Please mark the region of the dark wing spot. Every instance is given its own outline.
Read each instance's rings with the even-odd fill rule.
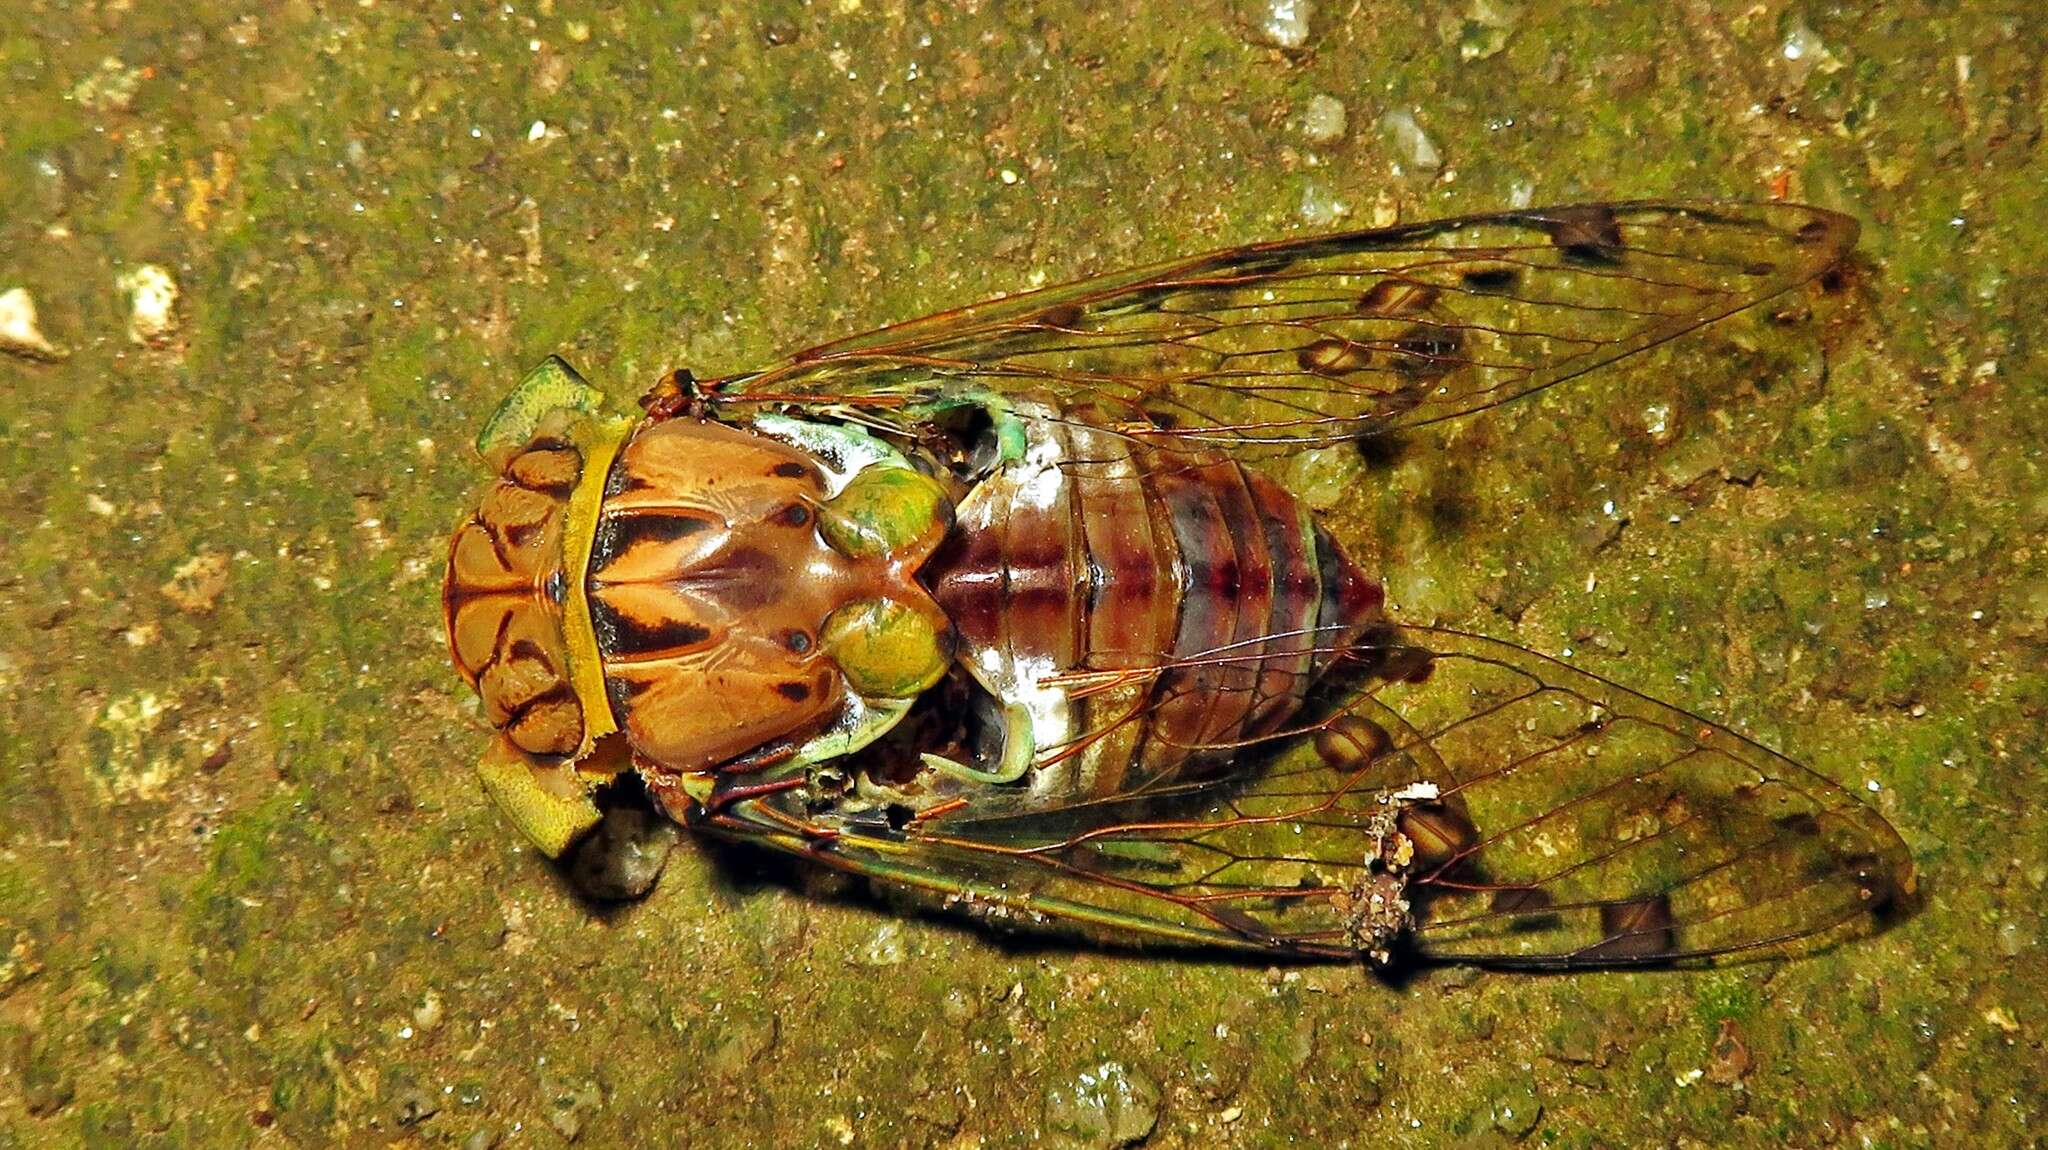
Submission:
[[[1083,315],[1081,305],[1070,303],[1048,308],[1036,317],[1036,323],[1047,328],[1060,329],[1074,329]]]
[[[1670,956],[1677,950],[1676,924],[1668,897],[1659,893],[1642,898],[1603,904],[1600,908],[1600,928],[1604,939],[1583,952],[1584,957],[1598,959],[1653,959]]]
[[[1438,298],[1438,291],[1434,286],[1392,278],[1379,281],[1361,297],[1358,307],[1360,314],[1391,317],[1416,315],[1428,311]]]
[[[1567,262],[1599,266],[1611,266],[1619,263],[1625,249],[1618,221],[1610,208],[1595,205],[1548,213],[1537,222]]]
[[[786,681],[777,685],[775,689],[778,694],[792,702],[802,702],[808,699],[812,693],[809,685],[799,681]]]
[[[1514,288],[1520,277],[1519,269],[1506,266],[1490,266],[1463,271],[1461,278],[1467,287],[1478,292],[1501,292]]]
[[[1819,242],[1827,236],[1832,230],[1826,222],[1820,219],[1812,219],[1801,225],[1795,233],[1795,241],[1803,245],[1811,245]]]
[[[803,465],[794,461],[784,461],[776,465],[771,471],[772,477],[792,479],[804,477],[807,473]]]
[[[1296,356],[1298,366],[1304,372],[1329,377],[1337,377],[1363,369],[1370,361],[1370,350],[1363,345],[1349,340],[1324,338],[1317,340],[1300,349]]]
[[[1821,828],[1818,819],[1810,812],[1798,812],[1793,814],[1781,817],[1775,820],[1778,827],[1786,832],[1803,837],[1815,837],[1820,834]]]
[[[1492,913],[1512,915],[1524,915],[1539,914],[1552,906],[1554,900],[1548,892],[1538,887],[1503,887],[1493,893],[1488,907]]]

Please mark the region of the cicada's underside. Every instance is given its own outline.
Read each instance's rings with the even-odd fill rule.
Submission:
[[[1470,413],[1584,373],[1786,293],[1830,271],[1854,244],[1851,220],[1805,206],[1632,203],[1523,211],[1248,247],[978,305],[808,351],[763,371],[699,385],[681,372],[654,388],[639,420],[604,416],[596,393],[552,360],[507,401],[479,441],[500,478],[456,536],[445,594],[451,649],[500,736],[479,766],[488,787],[539,846],[558,854],[599,819],[588,789],[629,768],[685,824],[856,872],[995,918],[1063,920],[1107,933],[1315,957],[1422,955],[1538,967],[1651,964],[1751,951],[1861,927],[1911,892],[1911,864],[1893,828],[1831,782],[1731,732],[1520,647],[1392,617],[1376,580],[1275,476],[1288,454]]]

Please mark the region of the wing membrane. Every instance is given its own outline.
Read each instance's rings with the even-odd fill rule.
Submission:
[[[1912,891],[1906,848],[1885,820],[1815,773],[1728,730],[1511,644],[1441,629],[1404,627],[1357,647],[1363,682],[1327,715],[1269,740],[1270,760],[1233,780],[995,820],[942,811],[899,827],[820,812],[791,801],[725,816],[712,829],[765,842],[999,918],[1054,917],[1116,933],[1319,957],[1354,957],[1385,942],[1360,925],[1373,893],[1396,894],[1414,903],[1409,945],[1433,958],[1539,968],[1652,965],[1705,960],[1859,930]],[[1393,891],[1373,880],[1390,873],[1391,829],[1407,839],[1413,854]],[[1434,784],[1435,800],[1393,800],[1419,783]]]
[[[759,373],[719,382],[735,401],[909,400],[968,389],[1038,394],[1143,414],[1133,431],[1240,448],[1321,444],[1470,413],[1584,373],[1776,296],[1834,267],[1856,241],[1856,222],[1825,210],[1790,204],[1683,204],[1641,202],[1506,212],[1250,246],[1101,277],[960,309],[815,348]]]

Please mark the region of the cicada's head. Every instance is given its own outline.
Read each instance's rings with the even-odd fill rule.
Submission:
[[[603,697],[587,642],[575,644],[572,611],[577,605],[573,540],[593,524],[606,464],[624,439],[630,422],[601,414],[602,396],[553,357],[533,372],[504,402],[477,439],[478,451],[497,474],[472,515],[455,530],[443,590],[444,620],[454,665],[479,695],[486,717],[516,750],[532,756],[579,758],[609,725],[602,722]]]

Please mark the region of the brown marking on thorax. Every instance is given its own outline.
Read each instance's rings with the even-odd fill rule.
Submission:
[[[824,725],[845,703],[844,685],[834,664],[819,649],[819,631],[832,611],[853,600],[884,597],[929,605],[929,597],[915,579],[915,561],[853,560],[824,544],[817,529],[817,509],[826,497],[825,476],[815,460],[795,446],[716,422],[679,418],[645,426],[623,447],[614,465],[598,521],[588,577],[589,600],[613,712],[636,749],[648,760],[680,772],[707,768]]]

